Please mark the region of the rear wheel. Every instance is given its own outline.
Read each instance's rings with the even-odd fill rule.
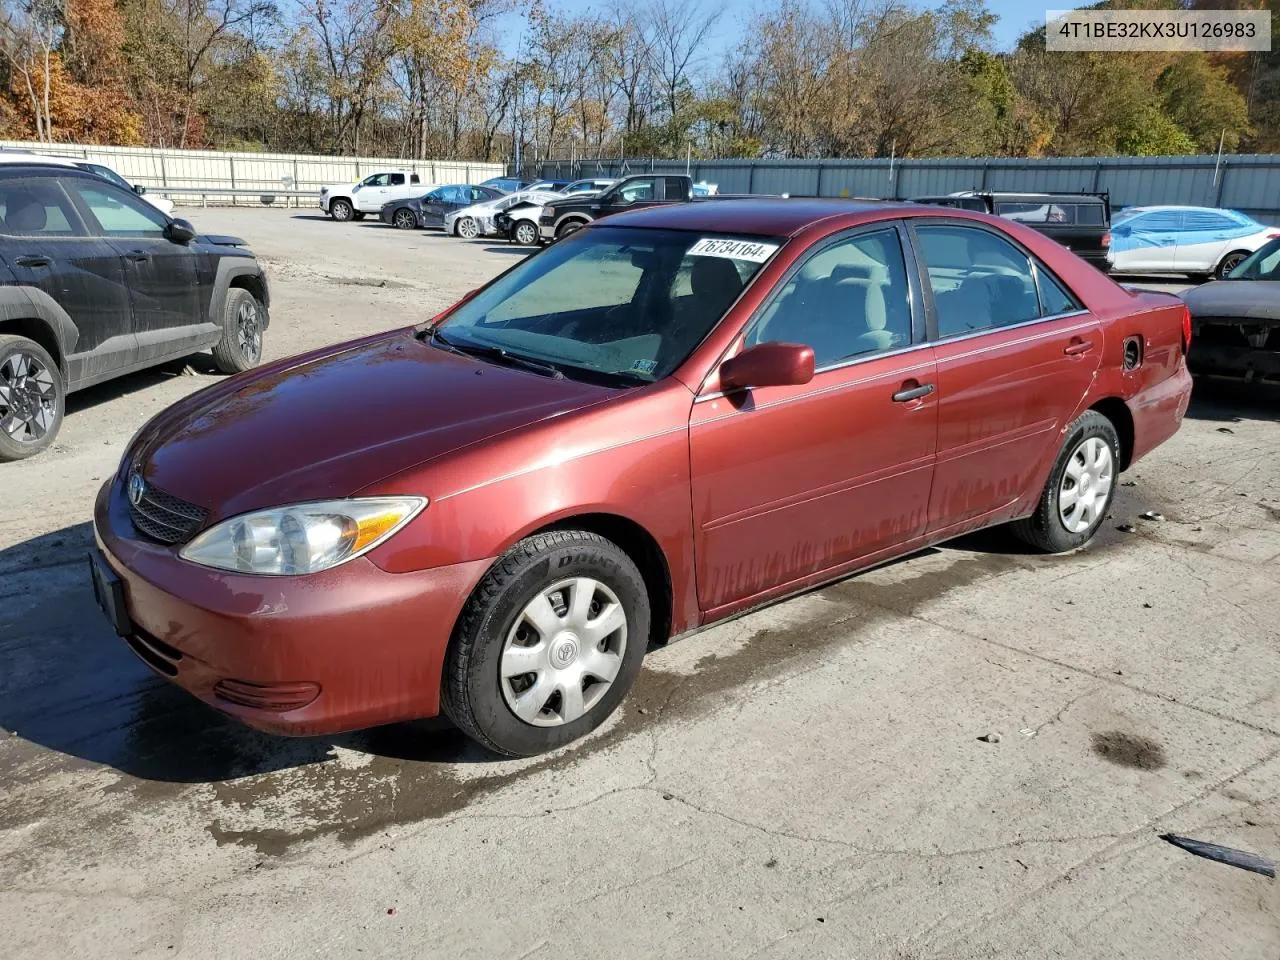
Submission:
[[[330,205],[330,215],[335,221],[344,222],[353,219],[354,210],[352,205],[348,200],[339,198],[332,201]]]
[[[479,235],[479,226],[476,220],[471,217],[461,217],[456,226],[456,232],[459,237],[468,240],[475,240]]]
[[[0,339],[0,461],[13,461],[32,456],[47,448],[54,440],[60,428],[64,413],[65,387],[56,363],[44,348],[34,341],[17,335],[2,335]]]
[[[393,219],[393,224],[396,228],[404,230],[410,230],[416,228],[417,224],[417,218],[411,209],[401,207],[394,212]]]
[[[522,220],[517,222],[514,231],[514,237],[517,243],[528,246],[535,245],[538,239],[538,229],[536,225],[527,220]]]
[[[1242,262],[1249,256],[1249,251],[1233,251],[1225,256],[1218,266],[1214,274],[1217,279],[1223,279]]]
[[[1118,435],[1111,421],[1097,411],[1086,412],[1070,426],[1035,511],[1031,516],[1014,524],[1012,529],[1024,541],[1046,552],[1057,553],[1079,548],[1091,540],[1107,516],[1115,491],[1120,452]]]
[[[616,544],[587,531],[561,531],[537,535],[520,542],[495,563],[466,605],[447,654],[443,683],[443,709],[463,731],[494,752],[514,756],[530,756],[568,744],[596,728],[612,714],[639,674],[649,634],[650,610],[644,580],[633,562]]]
[[[254,367],[260,362],[262,353],[264,317],[263,307],[249,291],[242,288],[232,288],[228,290],[224,311],[222,340],[212,349],[215,364],[221,372],[231,374],[245,371]]]

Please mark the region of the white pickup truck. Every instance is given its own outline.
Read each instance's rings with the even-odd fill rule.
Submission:
[[[320,192],[319,207],[336,221],[360,220],[367,214],[377,214],[385,203],[393,200],[423,196],[435,186],[421,183],[419,175],[409,170],[385,170],[368,175],[356,183],[322,186]]]

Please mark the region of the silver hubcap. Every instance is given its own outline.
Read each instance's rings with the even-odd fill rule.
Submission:
[[[1224,261],[1220,272],[1220,276],[1225,277],[1246,258],[1239,256],[1233,256]]]
[[[610,688],[621,667],[627,639],[627,621],[625,612],[614,591],[594,579],[582,577],[559,582],[543,590],[524,608],[508,635],[500,659],[500,681],[505,702],[515,715],[530,725],[550,727],[575,721],[593,708]]]
[[[239,350],[244,358],[251,363],[256,363],[260,357],[262,344],[262,333],[258,318],[258,313],[255,305],[248,302],[242,302],[239,306],[237,312],[237,338]]]
[[[7,357],[0,366],[0,427],[11,439],[19,442],[32,443],[43,439],[54,424],[57,408],[57,387],[53,374],[39,359],[25,352],[16,352]]]
[[[534,230],[531,224],[526,223],[522,223],[517,226],[516,235],[519,242],[526,245],[534,243]]]
[[[352,208],[344,202],[338,202],[333,205],[332,211],[336,220],[346,220],[352,215]]]
[[[402,229],[407,229],[415,225],[416,219],[410,211],[402,209],[395,214],[396,225]]]
[[[1114,464],[1111,446],[1099,437],[1090,437],[1079,444],[1068,460],[1059,491],[1059,513],[1063,524],[1068,531],[1076,534],[1086,531],[1099,520],[1107,505],[1113,482]]]
[[[459,235],[466,239],[474,239],[478,233],[478,229],[475,221],[470,218],[464,218],[459,222],[458,229]]]

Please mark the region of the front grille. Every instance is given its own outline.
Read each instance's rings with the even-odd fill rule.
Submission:
[[[184,543],[203,526],[208,512],[203,508],[166,493],[149,484],[144,484],[140,497],[130,497],[131,519],[136,529],[147,537],[168,544]]]

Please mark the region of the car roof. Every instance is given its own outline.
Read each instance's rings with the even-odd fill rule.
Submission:
[[[78,162],[65,158],[42,155],[24,151],[10,150],[2,150],[0,154],[0,164],[21,164],[35,166],[44,165],[63,168],[72,168],[79,169]]]
[[[873,214],[900,213],[905,205],[894,202],[859,202],[838,198],[763,198],[707,199],[693,202],[650,207],[611,216],[602,224],[623,224],[640,227],[709,231],[767,236],[791,236],[820,220],[860,213]]]

